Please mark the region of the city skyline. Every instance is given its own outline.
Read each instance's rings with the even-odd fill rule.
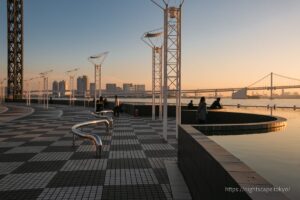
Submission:
[[[300,50],[299,26],[300,16],[298,12],[300,5],[300,1],[292,0],[287,2],[282,0],[250,1],[237,2],[231,0],[225,1],[187,1],[183,7],[182,64],[182,87],[187,89],[225,87],[244,87],[258,79],[262,76],[273,71],[282,74],[295,77],[300,77],[299,65],[300,61],[298,54]],[[162,27],[163,12],[149,1],[143,1],[133,0],[124,2],[116,1],[98,1],[90,0],[88,4],[78,0],[70,2],[69,0],[61,0],[58,7],[58,1],[24,1],[24,39],[25,47],[24,80],[33,77],[43,71],[54,69],[53,74],[49,78],[51,82],[56,77],[68,81],[65,71],[75,67],[80,67],[79,73],[93,77],[93,66],[86,60],[90,56],[107,50],[111,52],[103,65],[103,85],[111,82],[119,84],[126,82],[144,82],[148,91],[151,87],[151,50],[144,45],[140,38],[143,32],[156,28]],[[5,1],[1,0],[1,80],[6,74],[6,20]]]
[[[73,91],[75,92],[75,96],[93,96],[95,91],[95,83],[91,81],[90,80],[88,76],[84,75],[79,75],[74,83],[74,87]],[[103,92],[113,93],[117,94],[119,92],[142,92],[146,91],[145,84],[125,83],[124,82],[121,86],[114,83],[106,83],[106,84],[103,88],[103,85],[101,89]],[[69,95],[70,86],[68,81],[55,79],[50,83],[51,87],[49,88],[50,92],[52,89],[52,95],[55,96],[62,97],[66,95]],[[27,90],[27,88],[24,89]]]

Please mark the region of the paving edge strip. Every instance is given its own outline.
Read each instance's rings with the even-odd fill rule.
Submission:
[[[179,169],[177,163],[177,161],[173,161],[165,160],[164,162],[167,172],[170,183],[172,194],[174,200],[192,200],[189,190]]]

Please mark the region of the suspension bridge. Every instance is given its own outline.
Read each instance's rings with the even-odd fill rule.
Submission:
[[[217,88],[189,90],[182,90],[182,93],[187,94],[194,94],[195,96],[199,96],[199,94],[206,93],[214,93],[216,98],[220,92],[232,92],[233,94],[233,98],[247,98],[247,92],[250,91],[268,91],[270,92],[269,96],[271,99],[274,98],[274,91],[276,90],[293,89],[299,89],[300,87],[300,79],[295,78],[271,72],[253,83],[245,87],[239,87],[221,88]],[[284,79],[287,81],[293,81],[293,84],[276,85],[275,78],[279,78]],[[262,86],[258,86],[258,84],[263,82],[266,85]],[[268,81],[267,85],[264,81]]]

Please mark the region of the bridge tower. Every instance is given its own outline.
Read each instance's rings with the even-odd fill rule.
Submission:
[[[271,72],[270,75],[270,98],[272,101],[273,97],[273,72]]]
[[[22,99],[23,89],[23,0],[7,0],[7,34],[8,60],[7,89],[8,98],[14,100],[18,99]]]

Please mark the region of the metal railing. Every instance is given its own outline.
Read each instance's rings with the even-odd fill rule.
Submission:
[[[92,133],[87,133],[81,130],[79,130],[85,126],[86,126],[98,124],[104,124],[106,127],[107,134],[109,131],[109,126],[110,122],[106,119],[99,119],[101,120],[96,120],[79,123],[75,125],[72,127],[73,139],[73,146],[75,146],[75,143],[76,137],[81,137],[79,138],[87,139],[92,141],[96,147],[96,156],[99,157],[97,156],[101,157],[102,145],[102,141],[100,136],[96,134]]]
[[[97,118],[104,119],[108,120],[109,124],[109,128],[112,129],[113,129],[113,117],[114,111],[112,110],[101,110],[103,111],[95,112],[91,112],[92,115]]]

